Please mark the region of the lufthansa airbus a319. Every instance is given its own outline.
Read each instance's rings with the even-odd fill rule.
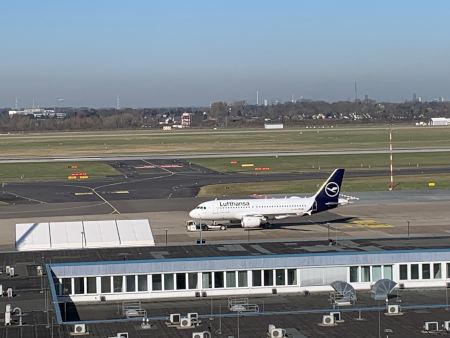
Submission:
[[[348,200],[339,197],[345,169],[335,169],[334,171],[317,192],[311,197],[303,198],[299,197],[279,198],[253,199],[217,200],[213,200],[202,203],[190,212],[189,216],[194,219],[217,222],[224,221],[240,221],[243,228],[256,228],[269,222],[269,220],[310,215],[320,212],[338,207],[340,205],[347,204]]]

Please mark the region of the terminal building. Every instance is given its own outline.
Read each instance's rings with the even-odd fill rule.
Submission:
[[[112,302],[177,298],[194,299],[200,297],[211,297],[243,295],[254,295],[332,291],[330,284],[336,281],[348,282],[357,290],[368,290],[380,279],[394,280],[400,289],[417,288],[446,287],[450,279],[450,249],[448,245],[449,238],[418,238],[413,239],[345,240],[333,245],[321,242],[250,243],[175,247],[131,248],[126,260],[118,260],[114,250],[108,255],[102,255],[103,260],[54,262],[46,265],[52,298],[60,322],[62,317],[60,312],[66,302],[75,304],[103,302]]]

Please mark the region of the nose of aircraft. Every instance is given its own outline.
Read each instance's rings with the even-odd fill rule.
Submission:
[[[192,209],[189,213],[189,217],[192,218],[196,218],[196,214],[197,215],[195,208],[193,211]]]

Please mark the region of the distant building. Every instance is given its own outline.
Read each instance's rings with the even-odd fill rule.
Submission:
[[[9,113],[9,117],[18,116],[32,116],[35,118],[64,118],[67,114],[62,112],[56,113],[55,110],[50,109],[36,108],[26,108],[28,109],[18,110],[10,110]]]
[[[191,114],[187,112],[184,112],[181,116],[181,125],[183,128],[188,127],[190,127],[191,123]]]
[[[439,118],[431,118],[431,122],[430,125],[435,126],[448,126],[450,123],[450,119],[442,117],[437,117]]]
[[[283,129],[284,127],[285,126],[281,123],[276,123],[278,124],[272,123],[265,123],[264,126],[265,129]]]

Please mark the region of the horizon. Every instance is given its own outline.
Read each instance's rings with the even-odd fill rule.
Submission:
[[[259,103],[305,99],[330,102],[349,101],[366,96],[379,102],[399,103],[412,99],[413,93],[429,101],[441,97],[450,98],[450,84],[447,78],[450,73],[450,46],[446,43],[450,29],[447,16],[450,11],[450,3],[440,0],[429,4],[420,0],[390,2],[383,0],[376,3],[362,3],[352,0],[336,3],[331,0],[324,0],[313,3],[290,0],[282,3],[249,1],[244,3],[235,0],[213,3],[203,0],[186,3],[180,0],[146,2],[142,0],[135,0],[132,5],[109,0],[66,2],[53,0],[37,3],[30,0],[0,3],[0,27],[5,34],[2,43],[0,94],[0,107],[14,107],[17,96],[20,107],[32,107],[32,102],[43,107],[74,107],[115,108],[118,95],[121,107],[139,108],[186,107],[208,107],[212,102],[221,101],[230,102],[244,100],[251,104],[256,104],[256,91],[259,91]]]

